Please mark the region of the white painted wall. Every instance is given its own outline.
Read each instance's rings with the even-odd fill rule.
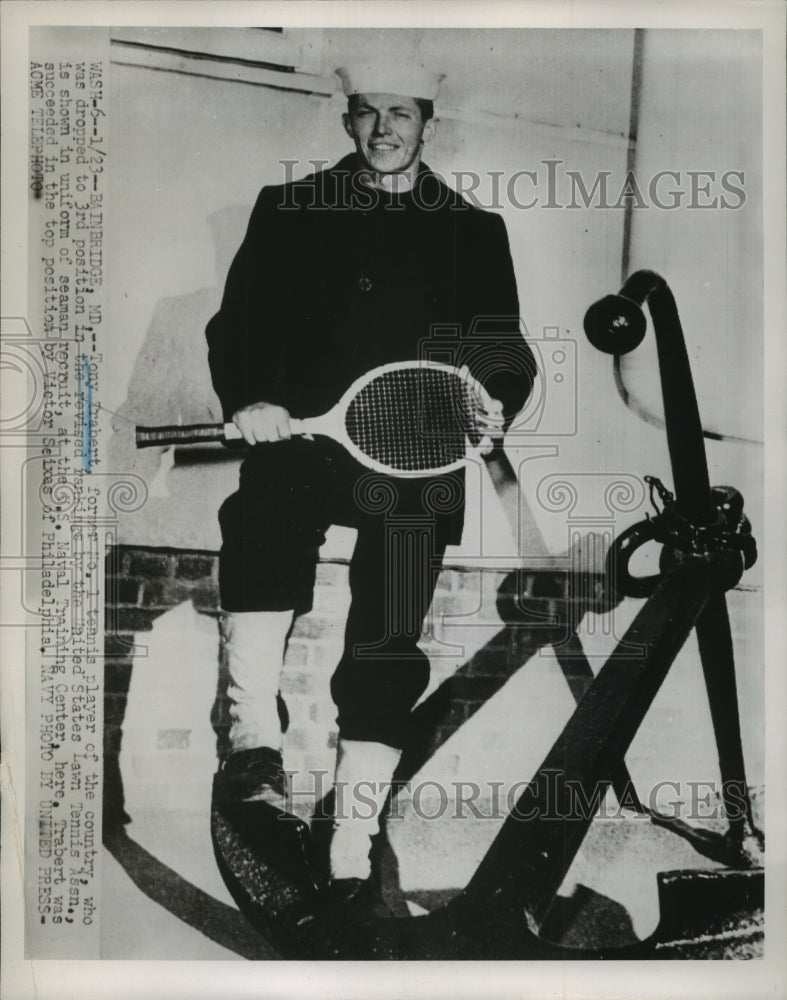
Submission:
[[[658,271],[668,280],[678,303],[705,427],[737,440],[706,442],[712,483],[729,483],[741,490],[756,536],[763,541],[763,449],[763,422],[762,399],[763,365],[763,210],[760,168],[763,134],[759,31],[685,33],[654,30],[645,34],[641,117],[636,156],[636,175],[648,178],[665,169],[717,171],[717,181],[711,184],[711,197],[697,198],[703,204],[724,193],[718,180],[725,171],[742,171],[745,199],[738,209],[723,212],[712,208],[634,212],[630,269],[645,267]],[[623,373],[628,385],[651,412],[660,413],[658,386],[647,374],[655,370],[653,341],[649,339],[623,362]],[[646,437],[645,424],[626,422],[625,459],[633,465]],[[762,561],[745,578],[750,585],[761,581]],[[727,196],[732,203],[742,200]]]
[[[224,277],[260,185],[282,180],[281,159],[333,161],[350,148],[339,122],[343,100],[124,65],[113,69],[110,311],[115,335],[103,391],[105,405],[117,413],[110,457],[113,469],[140,472],[153,488],[150,501],[121,524],[121,542],[215,549],[219,541],[214,510],[235,484],[232,464],[187,466],[132,448],[133,424],[197,420],[219,414],[209,383],[203,329],[219,300]],[[539,531],[556,554],[567,549],[567,513],[544,504],[545,477],[568,476],[580,489],[579,529],[593,516],[610,516],[597,491],[619,474],[670,476],[664,434],[628,411],[614,389],[610,359],[591,349],[581,332],[582,316],[592,300],[619,287],[623,234],[623,210],[546,208],[546,160],[558,159],[558,202],[571,201],[565,170],[578,170],[590,188],[597,171],[608,171],[613,201],[625,174],[633,46],[633,32],[389,32],[327,31],[311,35],[311,70],[325,73],[357,52],[407,51],[448,73],[443,89],[444,119],[426,161],[446,176],[457,170],[538,171],[541,206],[526,210],[504,206],[524,318],[532,338],[550,326],[575,343],[576,365],[567,383],[545,385],[547,406],[538,432],[510,442],[515,464],[529,457],[529,444],[557,446],[558,455],[529,463],[522,480]],[[744,32],[646,32],[644,50],[642,102],[635,168],[640,181],[660,169],[745,170],[746,204],[739,211],[646,209],[634,213],[631,266],[659,269],[673,286],[684,320],[703,409],[724,433],[761,438],[758,413],[761,347],[760,244],[761,206],[757,166],[761,127],[755,116],[759,77],[757,37]],[[480,494],[471,499],[465,545],[457,556],[514,553],[514,542],[483,478],[470,475]],[[708,445],[713,481],[737,484],[754,512],[760,503],[761,453],[755,445]],[[643,345],[623,369],[629,385],[648,406],[658,408],[659,392],[649,345]],[[573,378],[577,396],[576,434],[553,436],[573,423],[563,394]],[[624,527],[639,516],[637,502],[617,522]],[[345,552],[352,538],[336,535],[335,548]]]

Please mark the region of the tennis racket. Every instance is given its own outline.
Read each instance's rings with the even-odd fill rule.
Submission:
[[[434,362],[412,361],[388,364],[372,370],[355,381],[331,410],[321,416],[290,420],[292,435],[325,435],[339,442],[360,462],[372,470],[398,476],[424,476],[445,473],[463,466],[471,449],[477,447],[485,433],[483,417],[493,409],[493,403],[483,386],[465,370]],[[141,447],[239,440],[243,435],[234,423],[201,425],[137,428],[136,445]]]

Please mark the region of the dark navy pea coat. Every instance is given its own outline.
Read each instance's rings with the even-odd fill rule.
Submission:
[[[246,237],[230,269],[221,307],[206,329],[213,382],[228,421],[239,408],[262,400],[281,405],[295,417],[315,416],[330,409],[359,375],[388,362],[427,359],[467,367],[503,405],[508,423],[525,402],[533,382],[534,358],[520,331],[517,289],[503,218],[471,206],[423,165],[412,191],[393,198],[365,184],[355,154],[300,182],[263,188],[253,209]],[[437,477],[404,479],[371,474],[328,438],[255,445],[242,465],[239,489],[221,507],[220,597],[225,611],[309,610],[319,547],[330,523],[348,524],[359,530],[350,570],[352,600],[345,633],[345,651],[331,682],[343,737],[402,746],[410,710],[427,686],[430,663],[418,646],[422,621],[429,608],[446,544],[460,542],[464,516],[464,474],[460,471]]]
[[[354,153],[332,168],[291,184],[263,188],[253,210],[246,236],[230,270],[220,311],[208,325],[209,358],[214,384],[228,421],[237,409],[262,400],[282,405],[295,417],[314,416],[330,408],[357,376],[383,363],[426,357],[469,366],[504,407],[509,420],[522,407],[531,389],[534,367],[531,351],[519,330],[517,289],[503,218],[470,205],[423,165],[412,192],[393,198],[364,185]]]

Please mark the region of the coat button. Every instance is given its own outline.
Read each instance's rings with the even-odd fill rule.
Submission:
[[[365,275],[362,275],[358,282],[358,285],[361,291],[366,292],[370,291],[372,288],[372,280]]]

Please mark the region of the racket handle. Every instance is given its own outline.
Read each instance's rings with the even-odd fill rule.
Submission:
[[[136,448],[159,446],[193,444],[207,442],[222,442],[242,439],[242,434],[234,423],[220,424],[176,425],[153,427],[136,427]]]
[[[338,406],[324,414],[315,417],[297,418],[290,418],[290,428],[292,436],[312,435],[316,434],[331,437],[335,440],[342,440]]]

